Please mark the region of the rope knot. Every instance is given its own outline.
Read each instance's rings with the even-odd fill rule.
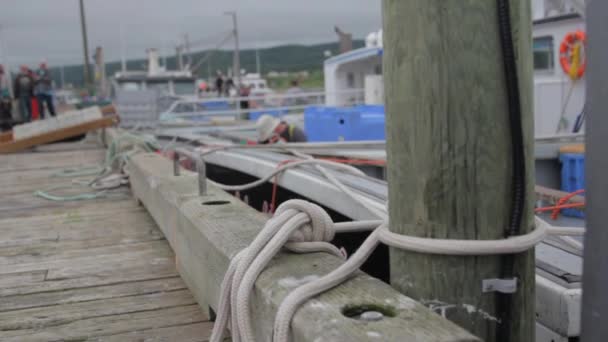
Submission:
[[[276,217],[289,210],[294,210],[308,215],[310,221],[302,225],[290,235],[289,242],[328,242],[332,241],[335,235],[334,222],[326,211],[316,204],[303,200],[296,200],[298,199],[285,202],[278,207],[275,213]]]

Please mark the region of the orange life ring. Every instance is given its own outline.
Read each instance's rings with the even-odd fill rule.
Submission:
[[[564,38],[560,46],[560,63],[564,72],[570,76],[574,80],[579,79],[584,75],[586,68],[586,58],[581,58],[580,49],[586,47],[586,33],[578,29],[577,31],[568,33]]]

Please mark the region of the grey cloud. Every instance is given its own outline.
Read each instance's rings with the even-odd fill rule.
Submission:
[[[214,46],[231,27],[229,18],[221,14],[226,10],[238,9],[242,44],[246,47],[275,45],[285,43],[300,43],[307,44],[334,40],[333,25],[337,24],[361,39],[368,32],[378,29],[381,25],[380,0],[309,0],[303,1],[281,0],[172,0],[86,0],[90,50],[99,45],[104,47],[108,60],[118,60],[121,54],[120,27],[124,27],[127,44],[127,55],[131,57],[142,56],[146,48],[159,47],[166,53],[171,53],[183,33],[188,33],[192,41],[198,43],[195,49],[202,49]],[[78,11],[78,0],[2,0],[0,4],[0,22],[4,48],[4,54],[12,65],[23,63],[32,64],[45,59],[54,64],[80,63],[82,52]]]

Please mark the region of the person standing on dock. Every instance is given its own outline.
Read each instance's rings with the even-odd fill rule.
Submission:
[[[10,124],[12,121],[12,101],[10,97],[9,82],[7,77],[5,73],[4,66],[0,64],[0,131],[9,130],[10,128]]]
[[[34,95],[34,90],[35,82],[33,78],[30,74],[29,69],[25,64],[20,67],[20,71],[17,75],[14,82],[14,96],[18,103],[21,117],[24,122],[29,122],[32,118],[32,105],[31,101]]]
[[[218,95],[218,97],[222,97],[224,84],[224,81],[222,73],[218,70],[217,72],[217,76],[215,81],[215,85]]]
[[[258,133],[258,142],[262,144],[272,144],[280,142],[307,142],[308,140],[304,131],[295,125],[287,123],[269,115],[262,115],[258,120],[256,124]]]
[[[297,96],[301,94],[303,92],[299,85],[299,80],[295,79],[291,81],[291,86],[287,89],[285,93],[288,97],[285,102],[284,105],[288,106],[292,106],[299,105],[303,104]]]
[[[8,79],[5,73],[4,66],[0,64],[0,97],[5,98],[3,97],[10,96]]]
[[[56,116],[53,100],[53,82],[49,71],[46,63],[42,62],[39,69],[36,71],[36,75],[35,94],[38,100],[40,111],[40,118],[44,120],[45,112],[45,104],[51,116]]]

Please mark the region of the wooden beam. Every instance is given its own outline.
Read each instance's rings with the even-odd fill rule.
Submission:
[[[12,131],[6,131],[8,132],[4,132],[0,133],[0,143],[2,143],[12,141],[13,137],[13,135]]]
[[[118,115],[109,115],[100,119],[57,130],[20,140],[11,140],[0,143],[0,153],[13,153],[32,147],[39,145],[58,141],[83,134],[93,130],[109,127],[115,125],[118,121]]]
[[[502,54],[500,45],[496,1],[383,0],[384,31],[384,69],[387,115],[387,143],[390,229],[396,233],[436,238],[481,240],[504,238],[511,210],[511,137]],[[422,302],[486,341],[497,341],[497,335],[506,336],[509,341],[534,341],[534,260],[532,251],[515,256],[515,268],[518,281],[517,293],[510,295],[482,292],[482,280],[502,278],[501,269],[506,256],[457,257],[420,254],[391,249],[391,283],[399,291]],[[510,0],[512,30],[518,71],[524,136],[526,176],[526,202],[521,234],[533,229],[534,183],[531,40],[530,0]],[[506,296],[513,314],[507,317],[497,308],[497,301]]]
[[[231,259],[251,242],[269,218],[235,198],[209,184],[207,196],[198,196],[198,174],[183,170],[180,176],[173,176],[173,166],[171,161],[157,154],[146,153],[133,156],[128,166],[134,196],[146,207],[163,232],[175,252],[178,269],[184,280],[203,309],[210,307],[217,310],[221,282]],[[416,302],[396,292],[388,285],[360,272],[346,283],[306,303],[299,309],[292,322],[292,341],[365,341],[375,338],[388,341],[479,341],[475,337]],[[327,273],[340,265],[341,261],[333,256],[321,253],[303,255],[283,253],[276,257],[256,281],[252,302],[254,325],[259,342],[271,340],[274,315],[283,298],[299,284]],[[363,322],[344,316],[342,312],[346,307],[368,305],[385,310],[395,316],[375,322]]]

